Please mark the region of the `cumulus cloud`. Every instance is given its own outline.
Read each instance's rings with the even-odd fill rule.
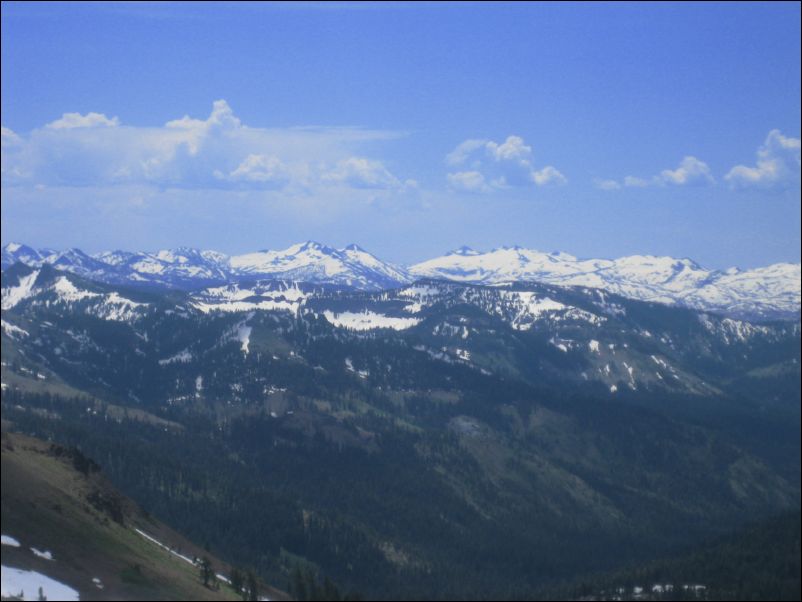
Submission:
[[[649,186],[651,182],[650,180],[637,177],[633,176],[626,176],[623,181],[625,187],[645,187]]]
[[[483,175],[477,171],[465,171],[463,172],[456,172],[447,174],[447,179],[450,187],[456,190],[475,193],[480,192],[489,192],[491,189],[487,184]]]
[[[44,127],[51,129],[66,129],[83,128],[106,127],[115,127],[119,125],[119,121],[118,117],[108,118],[105,114],[93,112],[90,112],[85,115],[76,112],[74,113],[64,113],[61,118],[48,124]]]
[[[504,143],[500,144],[490,141],[486,143],[486,147],[491,156],[498,161],[515,161],[528,160],[531,155],[531,147],[526,145],[521,137],[515,136],[509,136]]]
[[[250,184],[269,185],[280,188],[287,184],[290,178],[289,172],[284,164],[278,157],[256,154],[250,154],[232,171],[226,175],[218,170],[213,173],[219,179]]]
[[[596,187],[602,190],[610,191],[613,190],[618,190],[622,187],[618,182],[612,179],[597,179],[595,182]]]
[[[446,163],[453,166],[460,165],[466,162],[469,156],[475,152],[476,150],[484,148],[488,142],[487,140],[477,139],[468,139],[460,144],[450,153],[446,157]]]
[[[553,166],[547,166],[540,170],[533,171],[531,175],[534,182],[539,186],[550,184],[563,184],[567,183],[566,177]]]
[[[678,168],[674,170],[667,169],[662,171],[658,179],[664,183],[675,185],[702,185],[711,184],[715,182],[708,165],[704,162],[692,156],[686,156],[682,160]]]
[[[623,187],[630,188],[643,188],[653,186],[703,186],[715,184],[715,180],[709,167],[706,163],[691,155],[684,157],[676,169],[664,169],[657,175],[647,178],[629,175],[624,177],[621,183],[613,179],[596,180],[596,187],[606,191],[619,190]]]
[[[100,113],[65,113],[62,118],[21,136],[7,128],[3,128],[3,185],[93,186],[146,185],[160,188],[209,189],[257,189],[272,190],[290,188],[299,193],[311,193],[327,186],[391,189],[404,185],[377,159],[363,157],[358,153],[366,143],[398,137],[396,132],[355,128],[258,128],[244,125],[224,99],[213,102],[211,113],[203,119],[186,116],[156,127],[138,127],[122,125],[117,118],[110,118]]]
[[[0,138],[3,148],[11,148],[19,145],[22,141],[20,137],[14,132],[9,128],[2,126],[1,129],[1,136]]]
[[[460,170],[447,173],[447,181],[452,189],[471,192],[485,192],[516,187],[541,186],[552,184],[563,184],[568,181],[563,174],[553,166],[546,166],[537,170],[533,163],[532,148],[526,144],[521,137],[512,135],[501,143],[490,140],[470,139],[463,142],[446,156],[446,163],[453,167],[464,167]]]
[[[770,131],[766,139],[757,152],[757,162],[755,166],[738,165],[732,168],[724,178],[734,188],[749,188],[782,189],[800,181],[800,138],[785,137],[779,130],[775,129]]]
[[[355,188],[382,189],[392,189],[401,187],[401,183],[394,175],[389,172],[382,162],[361,157],[350,157],[338,162],[334,168],[324,173],[322,177],[324,181],[343,183]]]
[[[22,147],[23,142],[21,137],[14,132],[9,127],[1,126],[1,145],[2,153],[0,157],[0,173],[4,181],[22,178],[24,174],[16,163],[15,159]]]

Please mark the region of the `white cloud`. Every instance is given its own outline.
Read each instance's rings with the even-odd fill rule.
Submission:
[[[23,139],[9,128],[1,125],[1,141],[0,148],[2,152],[0,156],[0,175],[2,175],[3,182],[22,179],[24,176],[21,166],[17,164],[17,158],[23,146]]]
[[[552,166],[547,166],[542,169],[532,172],[533,181],[539,186],[550,184],[564,184],[568,182],[564,175]]]
[[[725,177],[733,188],[749,188],[754,187],[768,189],[779,189],[784,188],[800,180],[800,138],[785,137],[779,130],[775,129],[770,131],[764,143],[759,148],[757,152],[757,162],[754,167],[739,165],[732,168]]]
[[[213,107],[212,112],[206,120],[193,119],[186,115],[180,119],[169,121],[164,125],[169,128],[186,129],[199,129],[208,130],[213,128],[226,129],[235,129],[241,127],[241,121],[233,113],[233,111],[226,101],[222,99],[213,102]]]
[[[601,180],[596,180],[595,183],[596,187],[602,190],[610,191],[613,190],[618,190],[622,187],[616,180],[608,179],[603,179]]]
[[[531,147],[526,145],[521,137],[515,136],[509,136],[505,142],[501,144],[496,143],[491,141],[487,142],[486,146],[489,153],[498,161],[514,161],[527,160],[531,155]]]
[[[289,182],[289,174],[283,162],[278,157],[255,154],[250,154],[231,172],[227,176],[216,170],[214,175],[220,179],[225,179],[234,182],[265,184],[271,184],[278,188],[282,187]]]
[[[678,185],[702,185],[711,184],[715,182],[708,165],[704,162],[692,156],[687,156],[682,159],[679,167],[674,170],[667,169],[662,171],[659,178],[664,183]]]
[[[118,117],[108,118],[105,114],[93,112],[90,112],[85,115],[77,113],[64,113],[61,118],[50,123],[44,127],[54,129],[94,128],[97,127],[115,127],[119,125],[119,121]]]
[[[478,192],[489,192],[491,189],[487,184],[483,175],[477,171],[465,171],[463,172],[456,172],[447,174],[447,179],[450,187],[456,190],[475,193]]]
[[[676,169],[664,169],[657,175],[647,178],[629,175],[623,178],[623,187],[632,188],[643,188],[651,186],[663,186],[667,185],[678,186],[701,186],[715,184],[715,180],[708,165],[703,161],[689,155],[684,157]],[[618,190],[622,186],[615,180],[601,180],[596,183],[598,188],[605,190]]]
[[[336,166],[322,175],[323,180],[331,182],[344,183],[355,188],[392,189],[402,186],[399,180],[387,170],[385,166],[379,161],[360,157],[350,157],[338,162]]]
[[[464,166],[470,168],[448,173],[447,180],[452,189],[473,192],[488,192],[496,190],[535,185],[540,186],[551,184],[564,184],[568,179],[553,166],[546,166],[540,169],[534,167],[532,159],[532,148],[519,136],[511,135],[502,143],[479,139],[467,139],[446,156],[446,163],[451,166]]]
[[[23,140],[14,132],[11,129],[1,125],[1,139],[2,148],[8,148],[18,146]]]
[[[649,186],[650,180],[645,179],[633,176],[626,176],[624,179],[624,187],[644,187]]]
[[[446,157],[446,163],[449,165],[459,165],[465,162],[472,153],[478,149],[485,147],[488,142],[487,140],[477,139],[470,139],[463,142],[459,145],[450,153]]]
[[[327,186],[385,189],[401,188],[405,185],[379,161],[359,154],[365,143],[399,137],[397,132],[343,127],[258,128],[244,125],[225,100],[216,100],[207,119],[185,116],[156,127],[121,126],[117,118],[110,119],[99,113],[67,113],[60,119],[21,137],[5,127],[3,133],[3,184],[18,186],[33,185],[93,187],[127,185],[143,185],[161,188],[208,189],[255,189],[272,190],[288,188],[299,194],[312,194]]]

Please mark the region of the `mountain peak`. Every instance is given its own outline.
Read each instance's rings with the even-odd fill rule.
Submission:
[[[283,251],[283,253],[292,255],[305,252],[313,251],[317,251],[325,253],[329,253],[333,251],[333,249],[314,240],[308,240],[304,242],[293,244]],[[273,253],[276,251],[264,251],[267,253]]]
[[[480,252],[477,251],[466,245],[464,245],[448,253],[447,252],[447,256],[453,255],[464,256],[473,256],[480,255]]]
[[[490,253],[501,251],[517,251],[519,252],[527,249],[519,245],[511,245],[513,246],[504,245],[504,246],[493,248]]]
[[[14,242],[9,242],[2,248],[6,251],[11,252],[9,253],[14,253],[21,249],[24,245]]]

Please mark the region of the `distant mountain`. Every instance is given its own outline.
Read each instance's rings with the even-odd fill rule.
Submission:
[[[372,291],[396,288],[420,278],[436,278],[468,283],[496,285],[513,282],[537,282],[566,286],[582,286],[600,289],[631,298],[721,313],[736,318],[752,320],[800,319],[802,279],[799,264],[781,263],[749,270],[709,270],[689,259],[637,255],[615,259],[580,259],[563,252],[546,253],[519,247],[504,247],[484,253],[465,247],[407,268],[383,261],[356,245],[337,249],[309,240],[281,250],[267,250],[232,256],[213,251],[182,248],[151,253],[122,251],[104,252],[90,256],[77,249],[63,251],[37,250],[25,245],[10,242],[1,249],[3,270],[17,262],[37,267],[44,263],[97,281],[143,287],[197,290],[213,285],[228,286],[246,280],[283,280]]]
[[[140,314],[150,305],[144,301],[138,301],[70,273],[58,271],[48,264],[44,264],[39,268],[34,268],[21,264],[16,264],[2,273],[2,310],[9,310],[32,299],[43,305],[78,304],[83,313],[114,321],[130,321]],[[139,296],[136,292],[131,291],[135,297]]]
[[[689,259],[648,256],[630,256],[614,260],[598,259],[581,260],[566,253],[545,253],[519,247],[504,247],[483,253],[465,247],[444,256],[410,266],[409,273],[416,277],[431,277],[471,283],[498,284],[508,282],[533,281],[569,286],[583,286],[601,289],[635,299],[678,305],[750,319],[799,318],[802,282],[799,264],[782,263],[762,268],[742,271],[736,268],[725,270],[708,270]]]
[[[16,262],[21,262],[30,265],[37,265],[43,261],[42,255],[34,249],[26,245],[12,242],[3,246],[0,255],[2,262],[2,268],[4,269]]]
[[[286,280],[343,285],[364,290],[374,290],[394,287],[409,281],[409,275],[401,268],[380,260],[356,245],[352,245],[339,250],[311,241],[294,245],[282,251],[263,251],[230,257],[231,272],[234,276],[269,277]]]
[[[425,279],[393,290],[367,292],[344,287],[267,279],[237,282],[190,292],[141,290],[94,282],[46,265],[35,268],[18,263],[2,273],[3,329],[8,338],[33,345],[27,356],[52,357],[57,367],[68,356],[73,362],[100,349],[112,359],[114,346],[89,345],[83,337],[74,338],[72,324],[90,317],[137,333],[129,339],[141,350],[156,344],[150,362],[185,363],[234,336],[248,350],[251,331],[257,332],[255,315],[293,316],[316,328],[333,329],[341,336],[376,336],[403,340],[415,351],[437,362],[465,366],[484,374],[500,374],[534,383],[551,382],[564,387],[594,384],[609,395],[642,389],[717,396],[726,383],[747,371],[765,368],[780,372],[792,370],[800,333],[799,322],[752,323],[658,303],[638,301],[590,287],[566,287],[530,282],[488,286]],[[178,348],[170,342],[158,347],[159,329],[174,321],[169,338],[184,330],[188,319],[198,326],[216,324],[223,318],[231,332],[218,333],[204,343],[182,334]],[[64,323],[67,334],[59,337],[51,327],[29,329],[34,323]],[[141,392],[127,389],[119,394],[140,396]],[[92,369],[98,362],[87,359],[84,366]],[[25,321],[14,323],[12,316],[25,316]],[[121,355],[115,365],[128,365]],[[112,369],[103,361],[103,371]]]
[[[24,245],[9,243],[2,248],[2,265],[4,269],[17,262],[36,267],[48,263],[59,269],[107,283],[185,289],[200,288],[213,284],[224,284],[252,278],[289,280],[302,282],[337,285],[363,290],[377,290],[394,287],[409,282],[411,278],[403,268],[383,261],[354,244],[341,249],[335,249],[313,241],[307,241],[279,251],[266,250],[231,257],[215,251],[183,248],[157,251],[153,253],[120,251],[102,252],[90,257],[76,248],[61,252],[36,250]]]
[[[118,269],[122,282],[127,281],[143,282],[179,287],[184,284],[224,281],[230,277],[227,256],[213,251],[201,251],[182,247],[172,250],[163,250],[153,253],[116,251],[97,254],[95,258]]]

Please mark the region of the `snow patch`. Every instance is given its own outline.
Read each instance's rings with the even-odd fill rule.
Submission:
[[[412,327],[418,324],[420,320],[416,318],[394,317],[376,313],[368,310],[358,313],[349,312],[335,313],[329,310],[325,310],[322,314],[328,322],[337,327],[361,331],[382,328],[388,328],[396,330],[404,330]]]
[[[249,351],[249,344],[250,336],[252,331],[252,327],[242,322],[237,329],[237,338],[241,344],[241,348],[244,354],[248,355]]]
[[[79,593],[74,589],[39,572],[19,569],[0,565],[0,580],[2,584],[1,592],[3,598],[12,598],[26,600],[35,600],[39,598],[39,588],[46,598],[51,600],[74,601],[79,601]]]
[[[14,325],[4,320],[0,320],[0,324],[2,327],[2,329],[10,338],[25,337],[29,336],[29,333],[25,330]]]
[[[173,363],[186,363],[192,361],[193,357],[192,353],[187,349],[185,349],[168,358],[164,359],[158,361],[159,365],[167,365]]]
[[[5,287],[2,291],[2,300],[0,307],[4,310],[10,309],[14,307],[32,294],[34,284],[39,273],[37,269],[30,274],[21,278],[18,285],[14,287]]]
[[[54,560],[52,553],[48,550],[40,550],[34,547],[30,547],[30,549],[36,556],[50,561]]]
[[[92,293],[85,290],[79,289],[69,280],[65,277],[62,276],[56,280],[53,289],[57,294],[61,300],[69,302],[83,300],[81,299],[92,298],[103,296],[98,293]]]
[[[171,554],[188,563],[194,565],[196,564],[196,560],[180,553],[159,541],[154,538],[138,528],[134,528],[134,531],[138,533],[141,536],[165,550]]]
[[[257,310],[276,311],[285,311],[296,314],[305,302],[309,294],[300,289],[296,283],[289,285],[280,285],[274,283],[266,285],[255,285],[251,288],[241,288],[238,284],[209,288],[193,295],[193,306],[206,314],[215,311],[226,312],[237,312]]]

